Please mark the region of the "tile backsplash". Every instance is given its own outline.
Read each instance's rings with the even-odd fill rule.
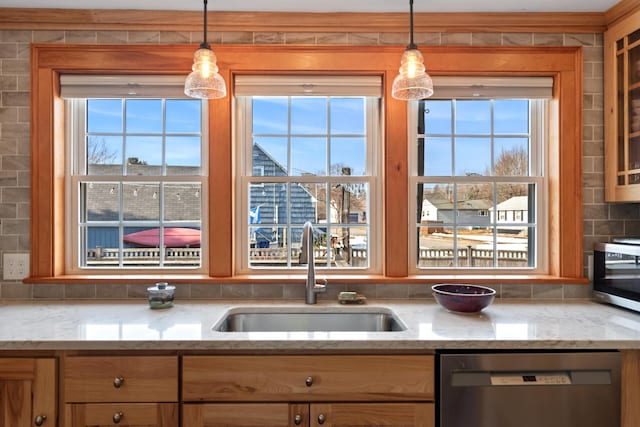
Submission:
[[[262,299],[297,300],[303,303],[305,296],[305,287],[302,281],[298,284],[176,284],[176,301],[190,299],[204,299],[245,300]],[[2,299],[31,298],[39,300],[82,299],[97,299],[101,300],[118,299],[137,299],[146,298],[146,288],[151,285],[101,284],[41,285],[19,285],[21,290],[30,289],[31,295],[24,293],[7,296]],[[431,284],[381,284],[353,285],[333,284],[329,282],[327,293],[317,295],[319,301],[337,301],[338,293],[344,291],[356,291],[372,299],[432,299]],[[506,299],[590,299],[591,288],[589,285],[568,285],[546,284],[527,285],[499,284],[488,286],[496,290],[496,297]]]

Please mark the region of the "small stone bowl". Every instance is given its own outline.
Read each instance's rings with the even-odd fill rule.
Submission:
[[[494,289],[482,286],[466,284],[438,284],[431,287],[435,299],[438,303],[449,311],[463,313],[478,313],[493,302],[496,292]]]

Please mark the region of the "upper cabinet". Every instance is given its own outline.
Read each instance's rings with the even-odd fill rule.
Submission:
[[[605,117],[605,199],[610,202],[621,202],[640,201],[640,11],[627,17],[609,28],[605,34],[604,49]]]

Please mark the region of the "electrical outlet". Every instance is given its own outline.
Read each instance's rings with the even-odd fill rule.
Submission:
[[[29,253],[5,253],[3,257],[3,280],[21,280],[29,275]]]

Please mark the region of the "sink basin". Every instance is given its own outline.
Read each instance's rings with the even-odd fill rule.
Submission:
[[[301,331],[309,332],[324,331],[344,331],[381,332],[402,331],[407,329],[392,310],[376,307],[370,307],[357,309],[353,308],[319,307],[301,307],[297,308],[287,307],[254,307],[250,308],[234,308],[229,310],[220,321],[213,326],[214,330],[222,332],[278,332]]]

